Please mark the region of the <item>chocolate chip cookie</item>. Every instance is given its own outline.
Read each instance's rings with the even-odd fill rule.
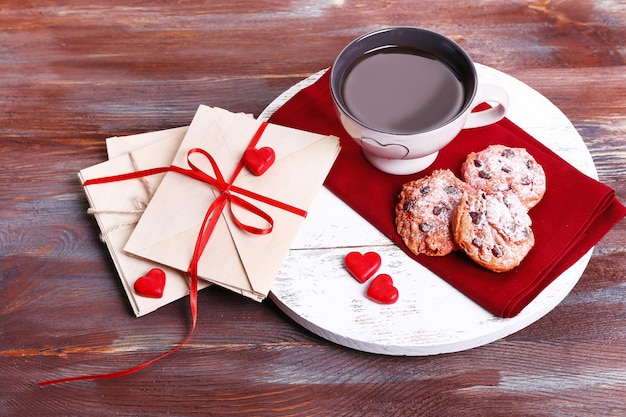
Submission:
[[[534,245],[535,239],[531,227],[532,222],[525,207],[514,193],[497,193],[489,194],[480,190],[473,190],[463,194],[453,214],[451,224],[454,238],[456,242],[475,263],[495,272],[506,272],[518,266]]]
[[[528,210],[536,205],[542,198],[546,189],[546,177],[543,169],[529,153],[523,148],[513,148],[502,145],[492,145],[479,152],[470,153],[462,166],[462,177],[464,181],[475,188],[490,193],[511,191],[516,195]]]
[[[459,248],[452,237],[450,223],[452,214],[461,197],[470,187],[459,179],[449,170],[436,170],[429,176],[404,184],[399,196],[399,201],[396,206],[396,225],[397,231],[410,251],[416,254],[424,254],[430,256],[443,256]]]

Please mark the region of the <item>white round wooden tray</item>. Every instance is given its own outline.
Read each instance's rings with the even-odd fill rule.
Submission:
[[[270,297],[283,312],[306,329],[328,340],[350,348],[377,354],[419,356],[461,351],[486,344],[509,335],[526,327],[545,315],[564,299],[580,278],[591,256],[591,250],[559,277],[514,318],[504,319],[495,317],[407,255],[374,227],[324,187],[313,204],[298,236],[276,279]],[[525,84],[497,70],[477,64],[480,81],[503,86],[509,93],[511,101],[507,117],[582,172],[597,180],[597,173],[591,157],[582,139],[566,116],[546,98]],[[380,305],[365,297],[367,284],[359,284],[344,268],[344,257],[351,251],[375,251],[382,256],[382,265],[378,273],[390,274],[400,292],[399,300],[393,305]],[[266,120],[298,91],[314,82],[323,74],[322,70],[295,85],[273,101],[258,118]]]

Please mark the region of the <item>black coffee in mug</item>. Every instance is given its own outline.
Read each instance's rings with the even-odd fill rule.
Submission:
[[[385,132],[404,134],[428,130],[444,124],[458,114],[463,107],[464,93],[460,79],[450,67],[436,57],[414,48],[394,46],[389,46],[365,53],[355,61],[347,71],[342,84],[342,98],[347,109],[357,120],[366,121],[370,128]]]

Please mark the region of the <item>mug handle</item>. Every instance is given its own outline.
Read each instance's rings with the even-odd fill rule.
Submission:
[[[479,84],[477,93],[471,106],[473,108],[482,103],[495,101],[496,105],[487,109],[470,113],[464,125],[464,128],[475,128],[484,126],[495,123],[502,119],[505,115],[509,104],[509,96],[505,89],[497,85],[489,84]]]

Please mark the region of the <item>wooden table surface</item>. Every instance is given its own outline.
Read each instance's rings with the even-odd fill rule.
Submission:
[[[360,1],[338,0],[104,1],[4,0],[0,6],[0,416],[331,415],[413,416],[418,415],[615,416],[626,415],[626,222],[619,223],[597,246],[585,272],[569,296],[550,313],[526,329],[485,346],[458,353],[421,357],[394,357],[364,353],[336,345],[303,330],[269,301],[257,303],[215,287],[200,292],[198,326],[190,342],[175,354],[135,374],[115,379],[76,382],[40,388],[37,381],[68,376],[128,369],[171,348],[184,338],[191,326],[186,298],[139,319],[135,319],[93,218],[86,213],[88,205],[75,173],[106,158],[104,138],[188,125],[199,103],[257,115],[288,86],[331,64],[336,54],[353,38],[377,28],[398,25],[420,26],[446,34],[462,45],[476,61],[512,75],[546,96],[569,117],[588,147],[596,165],[600,181],[616,189],[618,200],[626,202],[626,4],[620,0],[489,0]]]

